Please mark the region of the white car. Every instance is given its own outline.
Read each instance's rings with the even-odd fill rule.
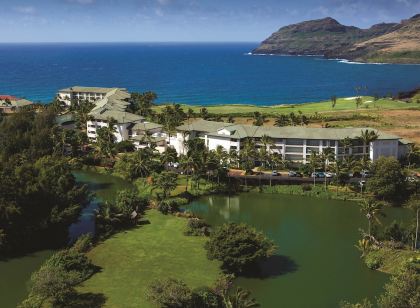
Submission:
[[[330,172],[326,172],[325,175],[326,178],[333,178],[335,175],[335,173]]]
[[[176,162],[171,165],[175,168],[177,168],[181,165],[177,162]]]

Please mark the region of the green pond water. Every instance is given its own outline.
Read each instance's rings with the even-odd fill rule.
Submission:
[[[315,199],[297,196],[270,194],[247,193],[232,197],[212,196],[202,198],[189,205],[187,209],[204,218],[212,225],[218,225],[228,222],[245,222],[266,233],[278,246],[278,255],[259,265],[256,273],[238,279],[236,284],[251,291],[253,295],[263,307],[323,307],[338,307],[340,300],[358,301],[366,297],[372,299],[381,293],[384,284],[388,279],[388,275],[368,269],[360,259],[360,254],[354,246],[360,235],[358,228],[366,228],[367,223],[361,214],[356,204],[349,202]],[[408,219],[409,212],[399,209],[387,209],[385,221]]]
[[[10,308],[14,307],[24,299],[28,293],[28,286],[31,274],[39,268],[43,262],[54,253],[50,249],[29,254],[20,257],[4,260],[0,258],[0,308]],[[88,185],[91,191],[95,193],[95,197],[91,203],[84,209],[78,222],[69,227],[69,231],[70,241],[85,233],[94,232],[94,211],[97,207],[99,202],[105,200],[114,200],[116,191],[123,189],[133,188],[131,184],[119,178],[87,171],[81,171],[79,172],[74,172],[76,179],[80,182]]]

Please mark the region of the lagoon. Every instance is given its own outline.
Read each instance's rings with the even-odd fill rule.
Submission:
[[[389,276],[380,272],[369,270],[360,258],[360,253],[354,246],[360,237],[359,228],[366,228],[367,223],[355,203],[288,195],[272,194],[247,193],[236,196],[212,196],[204,197],[187,206],[187,210],[197,214],[215,226],[228,222],[243,222],[265,232],[278,246],[278,256],[259,265],[258,271],[250,277],[240,277],[237,281],[237,285],[252,291],[253,295],[263,307],[306,307],[317,308],[338,307],[340,300],[359,301],[366,297],[372,299],[380,294]],[[407,220],[409,212],[394,208],[386,210],[386,223],[395,220]]]

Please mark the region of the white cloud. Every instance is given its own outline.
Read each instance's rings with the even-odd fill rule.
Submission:
[[[13,7],[13,10],[19,13],[24,14],[30,15],[35,13],[36,11],[35,7],[31,6],[15,6],[17,7]]]

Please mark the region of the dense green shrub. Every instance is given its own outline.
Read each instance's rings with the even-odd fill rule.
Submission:
[[[193,292],[183,281],[175,279],[169,278],[164,280],[156,280],[152,282],[149,286],[147,290],[147,298],[154,303],[160,307],[175,308],[183,308],[192,306],[193,296]]]
[[[76,252],[83,253],[88,252],[93,246],[93,237],[91,233],[87,233],[89,234],[84,234],[80,236],[70,249],[71,250]]]
[[[369,269],[375,270],[377,269],[382,265],[383,261],[382,257],[376,254],[374,253],[376,252],[370,252],[365,256],[365,260],[364,258],[366,264]]]
[[[187,228],[184,235],[201,236],[208,236],[210,233],[210,227],[204,220],[197,218],[189,218],[187,224]]]
[[[311,191],[312,189],[312,185],[308,184],[302,184],[302,191],[304,192]]]
[[[210,288],[204,287],[206,288],[202,288],[195,290],[194,289],[193,298],[193,306],[199,308],[197,307],[204,308],[218,308],[223,307],[222,304],[222,299],[220,295],[216,293],[216,291]]]
[[[188,200],[184,198],[172,198],[170,199],[165,199],[160,201],[158,205],[158,210],[162,213],[166,215],[167,214],[174,213],[178,212],[181,205],[184,205],[188,203]]]
[[[275,244],[261,233],[250,227],[245,224],[228,223],[219,227],[211,234],[210,239],[205,246],[207,250],[207,255],[209,259],[216,259],[223,262],[223,268],[228,271],[236,273],[240,273],[256,262],[269,257],[273,254],[276,249]]]

